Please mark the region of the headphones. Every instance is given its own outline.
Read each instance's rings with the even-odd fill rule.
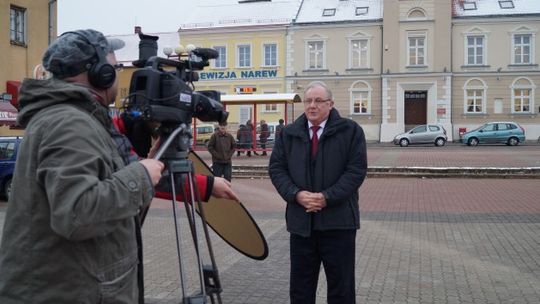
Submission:
[[[104,89],[108,89],[113,85],[116,78],[116,71],[115,67],[108,62],[106,58],[106,55],[102,48],[97,41],[92,39],[85,34],[81,32],[68,31],[62,34],[63,35],[70,33],[75,34],[81,37],[89,43],[94,49],[96,53],[96,57],[92,58],[88,64],[91,64],[88,68],[88,76],[90,84],[97,88]]]

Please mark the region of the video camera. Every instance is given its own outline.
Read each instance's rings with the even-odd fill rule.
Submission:
[[[217,58],[219,54],[214,49],[204,48],[197,48],[190,51],[186,59],[182,59],[178,54],[178,60],[157,57],[157,43],[158,37],[139,33],[139,59],[132,64],[139,68],[132,75],[127,103],[124,107],[128,124],[132,127],[127,129],[127,134],[134,146],[137,153],[142,156],[146,155],[150,146],[150,140],[148,136],[148,130],[130,124],[140,124],[141,120],[145,122],[160,122],[159,132],[161,137],[166,137],[175,128],[184,124],[189,126],[194,118],[204,121],[215,121],[219,123],[225,123],[228,117],[228,112],[224,111],[220,101],[220,92],[208,90],[204,91],[194,91],[193,82],[198,80],[197,70],[201,70],[209,64],[208,60]]]

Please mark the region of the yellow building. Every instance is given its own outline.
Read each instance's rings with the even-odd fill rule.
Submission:
[[[199,72],[199,81],[195,83],[197,90],[215,90],[225,94],[262,94],[283,93],[287,92],[285,79],[287,66],[287,27],[292,21],[298,10],[301,1],[278,2],[264,1],[234,1],[226,0],[212,6],[200,6],[181,25],[179,31],[181,44],[185,46],[191,44],[197,47],[212,48],[219,52],[219,57],[211,61],[210,66]],[[240,105],[226,108],[230,113],[228,121],[230,125],[242,124],[255,116],[253,105]],[[257,107],[256,117],[271,122],[275,122],[284,117],[285,113],[284,105],[267,104]],[[200,16],[205,16],[202,23],[197,23]]]
[[[43,0],[0,0],[0,20],[4,20],[6,26],[0,27],[0,67],[0,102],[11,101],[12,104],[17,104],[18,90],[20,83],[24,78],[33,77],[35,73],[39,73],[37,66],[41,64],[43,52],[57,35],[57,1]],[[0,130],[0,135],[20,134],[22,132],[11,130],[4,125]]]

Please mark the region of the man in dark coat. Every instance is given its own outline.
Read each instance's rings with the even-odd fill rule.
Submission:
[[[234,137],[226,131],[226,124],[221,124],[216,132],[213,133],[209,141],[208,150],[212,157],[212,169],[215,176],[223,177],[229,181],[231,181],[232,177],[232,156],[234,155],[236,144]]]
[[[327,281],[329,304],[355,304],[355,243],[356,231],[360,226],[359,216],[358,191],[366,176],[367,166],[366,145],[363,129],[350,119],[342,118],[333,106],[332,93],[323,82],[313,82],[307,86],[304,92],[304,113],[293,124],[287,125],[276,138],[272,153],[270,157],[269,172],[273,184],[287,204],[286,215],[287,230],[291,233],[290,238],[291,271],[290,276],[290,296],[291,304],[314,304],[320,267],[323,263]]]

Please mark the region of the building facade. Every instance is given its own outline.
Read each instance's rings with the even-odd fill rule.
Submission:
[[[4,102],[8,101],[16,106],[20,82],[25,78],[38,76],[44,72],[40,67],[43,53],[57,35],[57,1],[43,0],[0,0],[0,20],[5,20],[5,26],[0,27],[0,67],[0,99]],[[0,131],[3,135],[12,134],[9,128],[2,127]]]
[[[369,141],[390,142],[395,135],[420,124],[440,124],[446,129],[449,140],[458,140],[460,132],[474,128],[488,121],[515,121],[525,129],[527,140],[536,140],[540,135],[540,94],[537,87],[540,82],[540,43],[536,36],[540,27],[540,1],[532,0],[387,0],[264,0],[224,0],[216,4],[211,1],[203,1],[179,28],[179,43],[216,49],[220,55],[210,66],[199,72],[200,80],[194,83],[197,90],[216,90],[226,94],[302,93],[308,82],[321,79],[333,90],[336,109],[362,126]],[[274,123],[284,115],[283,105],[268,105],[257,108],[257,116]],[[227,108],[231,113],[229,120],[232,125],[242,123],[254,115],[252,105]],[[294,112],[296,117],[304,111],[298,103]],[[273,11],[271,20],[266,15]]]

